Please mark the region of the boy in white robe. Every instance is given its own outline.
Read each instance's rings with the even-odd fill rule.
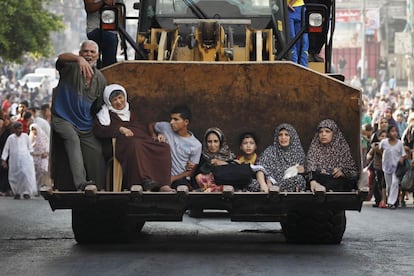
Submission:
[[[1,166],[5,168],[9,167],[9,182],[12,190],[15,195],[15,199],[20,199],[21,195],[26,199],[30,199],[31,195],[37,192],[35,173],[33,158],[31,154],[33,151],[29,136],[25,133],[23,133],[23,125],[19,122],[13,123],[13,128],[15,133],[9,136],[4,147],[1,157]],[[9,160],[7,165],[6,159]]]

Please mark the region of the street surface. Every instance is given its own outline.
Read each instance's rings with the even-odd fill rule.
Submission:
[[[347,228],[341,245],[286,245],[279,223],[250,223],[230,222],[225,216],[212,218],[196,219],[185,216],[183,222],[154,222],[146,223],[138,240],[130,244],[78,245],[74,239],[71,227],[71,215],[69,210],[60,210],[53,212],[44,198],[35,198],[31,200],[14,200],[9,197],[0,197],[0,275],[227,275],[382,275],[414,275],[414,208],[411,198],[406,209],[391,210],[372,208],[370,203],[365,203],[362,212],[347,212]]]

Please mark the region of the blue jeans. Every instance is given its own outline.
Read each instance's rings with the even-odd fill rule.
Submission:
[[[118,38],[117,34],[112,32],[106,31],[100,31],[100,29],[96,29],[91,32],[87,34],[88,39],[95,41],[99,45],[100,51],[102,55],[101,64],[98,63],[98,68],[104,67],[112,64],[117,62],[116,58],[118,45]]]
[[[308,51],[309,45],[308,34],[304,33],[301,39],[298,40],[291,50],[291,60],[296,63],[300,64],[307,67],[308,65]],[[302,6],[294,7],[295,11],[289,10],[289,20],[290,38],[293,39],[300,30],[302,26],[302,12],[304,13],[305,8]],[[300,57],[298,56],[300,51]]]

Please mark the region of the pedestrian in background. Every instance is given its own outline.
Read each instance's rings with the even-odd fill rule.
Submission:
[[[33,107],[29,108],[29,110],[32,115],[32,124],[37,124],[43,131],[46,135],[48,137],[50,137],[50,123],[46,120],[38,115],[38,112],[39,108],[37,107]]]
[[[372,207],[387,208],[386,201],[386,190],[384,177],[384,173],[382,167],[382,152],[379,145],[382,140],[386,139],[387,131],[383,129],[380,129],[377,134],[377,140],[371,144],[370,149],[366,157],[369,162],[368,168],[372,174],[372,193],[374,196],[375,202]]]
[[[40,193],[40,188],[44,185],[46,185],[46,177],[48,176],[48,172],[49,142],[49,138],[39,125],[34,123],[30,125],[30,135],[29,135],[31,143],[33,150],[32,154],[35,168],[36,179],[37,189]]]
[[[399,137],[402,137],[408,125],[404,117],[404,112],[401,110],[397,110],[395,113],[395,119],[397,126],[399,134]]]
[[[16,199],[20,199],[22,194],[25,199],[30,199],[32,195],[37,192],[36,186],[35,171],[32,155],[31,154],[33,151],[28,134],[23,133],[23,127],[20,122],[16,122],[12,125],[15,133],[8,137],[1,156],[1,166],[4,168],[9,168],[9,182]]]
[[[2,113],[4,112],[0,112],[0,153],[2,152],[8,137],[12,134],[10,121],[7,117],[7,116]],[[12,194],[8,178],[8,169],[6,168],[1,167],[0,170],[0,195],[3,196],[7,196]]]
[[[46,120],[50,125],[51,121],[51,111],[50,104],[48,103],[41,105],[41,109],[40,107],[41,113],[41,117]]]
[[[344,56],[342,55],[339,60],[338,65],[339,70],[339,74],[345,75],[345,69],[347,62]]]
[[[397,168],[399,163],[404,164],[406,155],[404,147],[402,142],[398,138],[398,131],[397,127],[393,125],[389,125],[387,132],[387,138],[380,142],[379,147],[383,151],[382,160],[382,168],[384,172],[384,176],[386,185],[387,197],[387,207],[390,209],[394,209],[397,207],[397,203],[399,192],[399,180],[396,174]]]

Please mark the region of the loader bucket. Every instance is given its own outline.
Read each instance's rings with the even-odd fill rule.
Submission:
[[[361,170],[360,137],[360,91],[328,76],[290,62],[273,62],[219,63],[128,61],[105,68],[103,72],[109,84],[116,83],[123,85],[126,89],[131,107],[140,114],[145,121],[169,121],[169,112],[176,104],[187,104],[193,112],[193,117],[190,123],[190,129],[201,141],[206,128],[217,126],[223,130],[233,151],[238,152],[238,138],[241,133],[247,131],[255,131],[259,137],[258,153],[273,142],[274,130],[278,124],[286,122],[291,124],[298,130],[305,152],[309,146],[318,124],[321,120],[329,118],[335,120],[342,131],[351,148],[352,155]]]

